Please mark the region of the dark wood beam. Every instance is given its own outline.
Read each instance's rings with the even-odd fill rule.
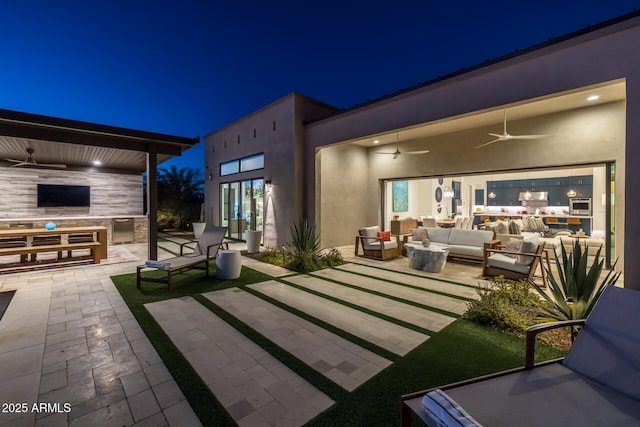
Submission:
[[[154,150],[154,146],[150,146],[147,150],[147,207],[148,229],[148,247],[149,259],[154,260],[158,260],[158,252],[157,248],[158,240],[158,233],[157,220],[158,216],[157,211],[158,204],[157,199],[158,188],[157,183],[157,156]]]

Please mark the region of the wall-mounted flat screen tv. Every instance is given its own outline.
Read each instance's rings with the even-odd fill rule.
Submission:
[[[72,185],[37,184],[37,207],[86,207],[90,206],[90,186]]]

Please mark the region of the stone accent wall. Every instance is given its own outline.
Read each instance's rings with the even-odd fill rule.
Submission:
[[[0,167],[0,179],[3,189],[0,193],[0,219],[9,218],[89,216],[125,216],[141,215],[143,211],[143,184],[141,175],[105,173],[97,172],[93,169],[86,171],[77,171],[50,169]],[[91,207],[71,207],[37,208],[37,187],[38,183],[47,184],[74,185],[89,185],[91,189]]]

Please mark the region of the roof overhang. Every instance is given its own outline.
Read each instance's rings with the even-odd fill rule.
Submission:
[[[146,153],[156,153],[159,164],[181,154],[199,142],[199,137],[188,138],[59,118],[0,109],[0,159],[14,159],[21,160],[27,157],[26,148],[35,149],[34,157],[38,163],[64,164],[75,168],[93,167],[93,162],[99,160],[104,168],[143,173],[146,169]]]

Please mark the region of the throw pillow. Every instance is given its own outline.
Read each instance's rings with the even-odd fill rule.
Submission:
[[[493,231],[497,234],[508,234],[508,223],[502,220],[498,220],[493,223]]]
[[[532,238],[523,240],[520,249],[520,254],[532,254],[536,252],[540,243],[539,239],[536,237]],[[526,265],[530,265],[533,260],[532,256],[519,255],[516,260],[516,264]]]
[[[516,258],[519,256],[516,253],[519,253],[521,249],[522,243],[523,241],[520,239],[510,238],[505,247],[505,250],[511,252],[515,252],[513,253],[515,254],[504,254],[512,258]]]
[[[412,237],[412,241],[416,241],[421,242],[425,239],[427,238],[427,230],[424,228],[419,228],[417,229],[412,229],[411,231]]]
[[[522,221],[521,230],[529,230],[531,229],[530,220],[531,217],[527,216],[525,216],[520,220]]]
[[[535,230],[537,231],[541,231],[545,229],[546,228],[546,224],[544,222],[541,218],[533,218],[533,222],[535,223]]]
[[[389,231],[380,231],[377,233],[377,237],[382,238],[383,238],[384,241],[391,241],[391,232]]]
[[[513,220],[510,220],[508,224],[508,234],[512,234],[519,235],[521,232],[519,225]]]

